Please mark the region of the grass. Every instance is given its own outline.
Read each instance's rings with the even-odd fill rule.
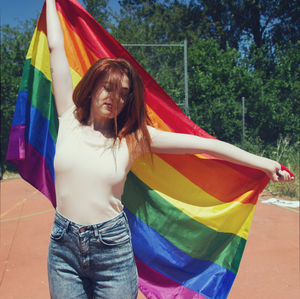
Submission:
[[[270,182],[266,189],[273,195],[282,199],[293,200],[299,200],[299,147],[300,143],[298,142],[291,145],[290,140],[288,137],[283,138],[281,135],[277,142],[277,146],[265,145],[259,139],[251,140],[251,142],[247,142],[245,148],[246,150],[258,155],[266,157],[279,162],[284,165],[292,172],[296,175],[294,181],[285,183],[276,183]]]
[[[2,179],[4,180],[9,179],[18,178],[22,177],[16,172],[14,172],[8,171],[6,170],[3,175]]]

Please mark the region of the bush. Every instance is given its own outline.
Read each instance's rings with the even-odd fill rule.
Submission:
[[[269,191],[275,196],[292,200],[299,200],[299,142],[291,144],[291,138],[285,137],[280,136],[278,140],[276,146],[269,145],[265,145],[259,138],[253,138],[245,142],[245,149],[250,152],[262,156],[275,160],[286,166],[288,169],[294,173],[296,177],[294,181],[286,183],[276,183],[270,182],[266,189]]]

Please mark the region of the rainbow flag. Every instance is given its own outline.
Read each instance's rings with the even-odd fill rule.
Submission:
[[[154,154],[154,166],[146,160],[137,160],[127,178],[123,199],[132,232],[132,240],[139,276],[139,288],[147,298],[226,298],[236,276],[247,239],[252,218],[258,196],[269,180],[261,171],[235,165],[206,155],[178,155]],[[53,163],[58,126],[57,115],[53,98],[46,30],[46,19],[44,6],[31,42],[26,59],[11,130],[7,160],[17,163],[21,176],[48,197],[55,207],[55,192]],[[122,57],[131,62],[141,74],[145,84],[147,109],[154,126],[162,130],[196,135],[208,138],[213,138],[187,118],[174,102],[164,91],[121,45],[93,19],[77,1],[73,0],[66,1],[58,0],[57,7],[64,34],[65,44],[74,86],[97,59],[105,57]]]

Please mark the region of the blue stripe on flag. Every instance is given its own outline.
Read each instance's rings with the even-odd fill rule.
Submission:
[[[30,103],[27,99],[28,95],[27,91],[20,91],[18,95],[17,100],[15,111],[13,119],[12,126],[23,124],[26,124],[25,133],[25,138],[28,143],[36,149],[39,153],[45,157],[46,163],[54,182],[54,163],[53,163],[55,152],[55,143],[52,138],[49,129],[49,120],[43,116],[41,112]]]
[[[227,269],[210,261],[199,260],[192,257],[182,251],[138,218],[132,214],[129,210],[125,208],[132,234],[133,249],[138,259],[139,259],[152,268],[158,271],[164,275],[192,290],[210,298],[226,298],[235,278],[236,275]],[[146,247],[147,249],[147,255],[142,255]]]

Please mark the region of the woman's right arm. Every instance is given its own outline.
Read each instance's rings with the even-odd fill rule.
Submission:
[[[47,35],[48,43],[50,54],[50,62],[53,90],[58,116],[61,116],[69,107],[73,105],[72,96],[73,92],[73,88],[71,75],[68,61],[66,55],[64,45],[64,39],[63,34],[57,12],[55,0],[46,0],[46,8],[47,30]]]

